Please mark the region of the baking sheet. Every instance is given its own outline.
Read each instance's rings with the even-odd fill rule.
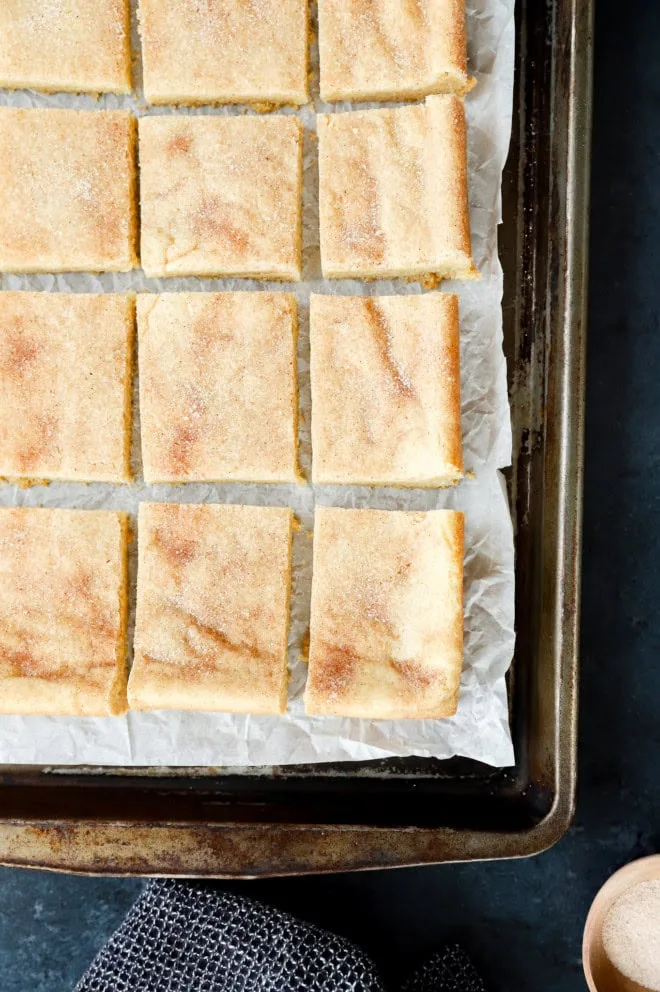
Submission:
[[[135,514],[142,499],[193,502],[240,502],[293,507],[305,529],[296,536],[294,551],[294,588],[289,658],[291,673],[289,713],[284,717],[251,717],[204,713],[130,713],[122,718],[0,717],[0,763],[139,765],[265,765],[366,759],[410,755],[445,758],[458,754],[503,767],[513,763],[504,675],[512,657],[514,642],[513,533],[504,484],[498,470],[511,462],[511,432],[502,341],[502,273],[497,254],[497,225],[500,218],[501,173],[507,153],[511,124],[514,52],[513,0],[467,0],[470,68],[478,83],[467,101],[472,249],[483,279],[476,283],[444,283],[443,290],[459,293],[461,309],[462,410],[465,466],[473,474],[452,491],[399,490],[352,487],[227,485],[145,486],[139,481],[132,487],[56,483],[27,489],[5,484],[0,486],[0,504],[122,509]],[[380,721],[304,717],[302,699],[307,666],[300,660],[300,646],[308,626],[312,544],[308,538],[315,504],[416,510],[450,506],[466,513],[465,606],[465,656],[458,711],[453,719],[438,721]],[[287,289],[297,293],[301,314],[299,357],[302,468],[307,475],[311,465],[308,314],[309,292],[383,294],[420,292],[414,283],[321,281],[318,242],[317,175],[314,109],[310,106],[298,112],[306,129],[304,209],[304,283],[287,285],[238,280],[180,279],[150,280],[140,271],[124,274],[1,277],[0,288],[82,292],[256,289]],[[176,112],[145,107],[140,88],[141,68],[136,64],[137,99],[126,97],[43,96],[29,92],[0,93],[0,104],[92,108],[132,108],[136,114]],[[134,467],[140,480],[139,413],[136,407],[133,444]],[[180,113],[240,113],[242,108],[198,109]],[[317,100],[318,111],[351,109],[347,103],[331,109]],[[133,51],[139,51],[133,16]],[[135,583],[135,550],[133,546],[131,575]],[[315,75],[311,93],[319,92]]]

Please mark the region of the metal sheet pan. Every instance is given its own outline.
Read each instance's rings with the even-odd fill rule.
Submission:
[[[509,482],[516,527],[518,643],[510,678],[512,725],[517,761],[515,769],[495,770],[461,759],[441,762],[405,759],[359,765],[301,767],[229,775],[218,769],[105,769],[0,767],[0,863],[90,873],[223,877],[310,873],[531,855],[559,840],[571,822],[576,782],[578,639],[583,448],[585,327],[592,33],[592,0],[520,0],[517,21],[517,69],[513,142],[504,180],[501,252],[505,273],[505,335],[514,423],[515,455]]]

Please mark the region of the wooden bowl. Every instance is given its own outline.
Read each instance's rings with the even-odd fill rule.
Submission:
[[[602,931],[605,918],[611,906],[622,893],[632,886],[644,881],[660,880],[660,855],[653,855],[630,863],[619,870],[604,884],[594,899],[586,921],[583,939],[583,966],[586,980],[590,992],[649,992],[649,990],[625,977],[614,967],[605,954],[602,941]]]

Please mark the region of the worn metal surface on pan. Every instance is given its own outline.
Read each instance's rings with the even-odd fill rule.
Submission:
[[[0,768],[0,863],[84,872],[222,877],[337,871],[534,854],[556,842],[571,822],[575,792],[579,593],[583,446],[585,325],[592,30],[591,0],[521,0],[518,12],[517,76],[513,141],[503,187],[504,223],[501,233],[501,252],[505,273],[504,319],[514,423],[515,458],[509,481],[516,529],[518,642],[509,685],[517,766],[502,772],[459,759],[444,762],[401,759],[361,766],[276,769],[267,774],[229,774],[219,769],[80,769]]]

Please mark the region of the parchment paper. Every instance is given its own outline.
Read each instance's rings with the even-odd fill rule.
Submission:
[[[483,279],[474,283],[444,283],[442,289],[460,294],[461,313],[462,409],[465,466],[472,474],[456,490],[437,491],[342,487],[226,485],[145,486],[141,481],[138,404],[132,441],[137,483],[130,487],[57,483],[26,489],[0,484],[0,505],[17,505],[120,509],[135,513],[140,500],[253,503],[293,507],[304,527],[294,543],[294,589],[289,647],[291,675],[289,711],[285,717],[250,717],[221,714],[165,712],[104,719],[53,717],[0,717],[0,763],[187,766],[254,766],[377,758],[399,755],[448,757],[459,754],[498,766],[513,764],[504,675],[512,657],[514,642],[513,533],[505,489],[498,470],[511,462],[511,430],[502,342],[502,273],[497,254],[497,226],[500,219],[501,174],[510,138],[514,49],[513,0],[468,0],[469,67],[478,84],[467,99],[472,246]],[[379,721],[304,717],[302,697],[307,668],[300,658],[300,646],[309,623],[313,513],[315,504],[416,510],[450,506],[466,513],[465,606],[465,655],[458,712],[452,719],[437,721]],[[304,229],[304,283],[287,285],[249,281],[184,278],[150,281],[142,273],[48,276],[2,276],[0,288],[82,292],[283,289],[298,293],[301,327],[298,362],[301,398],[301,464],[307,476],[311,465],[308,312],[309,292],[356,294],[416,293],[420,287],[399,282],[324,281],[320,277],[318,238],[318,180],[315,143],[307,132],[305,154]],[[141,66],[136,66],[137,97],[44,96],[30,92],[0,93],[0,105],[129,108],[136,113],[241,113],[241,108],[170,110],[146,107],[141,93]],[[315,130],[315,111],[311,105],[298,112],[308,133]],[[316,99],[317,111],[352,109],[349,104],[328,108]],[[132,603],[134,599],[135,546],[131,550]],[[140,52],[133,12],[133,50]],[[313,73],[312,94],[318,96],[317,73]],[[312,51],[312,67],[317,68],[317,51]]]

